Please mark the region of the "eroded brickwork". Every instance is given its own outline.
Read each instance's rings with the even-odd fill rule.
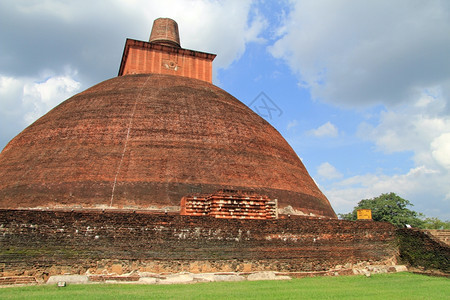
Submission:
[[[444,230],[430,229],[426,231],[435,237],[439,240],[445,243],[449,246],[450,246],[450,230]]]
[[[242,219],[278,219],[277,206],[277,200],[272,200],[266,196],[247,191],[231,190],[220,190],[212,194],[197,194],[186,196],[181,199],[181,204],[180,215],[202,216],[209,216],[217,218],[222,218],[229,219],[233,218]]]
[[[66,212],[23,210],[0,210],[0,276],[14,276],[18,275],[45,276],[69,273],[73,274],[100,273],[104,270],[120,274],[135,270],[153,272],[244,272],[268,270],[287,272],[327,270],[335,266],[364,261],[380,262],[396,257],[395,228],[386,223],[341,221],[337,220],[294,217],[275,220],[245,220],[187,216],[122,212]]]
[[[173,20],[168,18],[159,18],[154,21],[150,38],[148,42],[127,39],[126,41],[118,76],[133,74],[150,74],[148,73],[174,75],[198,79],[212,83],[212,62],[217,55],[191,50],[181,48],[178,27],[177,23]]]
[[[156,43],[168,45],[172,47],[180,47],[180,40],[179,35],[178,24],[173,20],[169,18],[159,18],[154,21],[149,41],[153,43]]]
[[[186,77],[212,82],[212,62],[216,55],[163,45],[129,39],[127,39],[124,51],[123,58],[119,72],[119,76],[134,74],[147,74],[149,73],[173,75]]]
[[[68,208],[105,207],[145,209],[163,209],[167,207],[179,207],[181,198],[190,193],[212,193],[220,189],[235,189],[250,190],[277,200],[280,208],[290,207],[303,213],[336,218],[335,214],[324,194],[317,187],[299,158],[283,137],[268,123],[242,103],[218,87],[203,81],[177,76],[151,74],[120,76],[101,83],[65,101],[25,129],[8,144],[0,155],[0,208],[64,207]]]

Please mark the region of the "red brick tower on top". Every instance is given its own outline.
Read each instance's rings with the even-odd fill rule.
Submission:
[[[124,50],[119,72],[119,76],[134,74],[148,74],[152,73],[174,75],[203,80],[212,83],[212,62],[217,55],[213,54],[190,50],[181,48],[177,22],[168,18],[159,18],[154,21],[152,31],[150,37],[149,42],[145,42],[131,39],[127,39]]]
[[[159,18],[154,21],[149,41],[152,43],[156,43],[173,47],[181,48],[178,27],[177,23],[173,20],[168,18]]]

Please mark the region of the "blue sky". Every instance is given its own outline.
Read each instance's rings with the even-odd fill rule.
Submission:
[[[347,213],[362,199],[375,197],[383,193],[394,192],[412,202],[414,210],[446,220],[450,219],[450,15],[450,2],[435,0],[424,1],[404,0],[389,1],[311,0],[285,1],[146,1],[142,0],[80,1],[48,1],[2,0],[0,6],[0,148],[32,122],[65,99],[99,82],[116,76],[126,37],[147,41],[153,20],[158,17],[171,17],[179,23],[182,47],[218,54],[214,64],[214,83],[249,105],[262,91],[282,112],[266,118],[286,139],[302,160],[311,175],[328,198],[337,213]]]

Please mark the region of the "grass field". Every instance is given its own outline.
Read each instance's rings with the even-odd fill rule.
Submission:
[[[275,299],[450,299],[450,281],[446,278],[431,277],[407,273],[398,273],[396,274],[378,274],[367,278],[363,276],[329,277],[322,277],[295,279],[288,281],[258,281],[202,283],[178,285],[147,285],[125,284],[106,284],[72,285],[60,288],[54,285],[48,285],[0,288],[0,299],[141,299]]]

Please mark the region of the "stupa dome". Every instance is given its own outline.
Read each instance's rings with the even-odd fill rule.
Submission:
[[[122,208],[145,209],[177,209],[183,196],[195,193],[211,193],[220,189],[229,189],[251,191],[278,200],[278,207],[293,212],[336,218],[328,200],[318,188],[298,157],[282,136],[267,122],[238,100],[223,90],[204,80],[169,74],[158,74],[150,72],[141,74],[125,74],[102,82],[72,97],[60,104],[20,133],[0,153],[0,208],[36,208],[40,207],[59,208]],[[169,46],[159,46],[158,51],[171,51]],[[208,54],[201,53],[200,57],[204,59]],[[168,72],[178,72],[167,67]]]

